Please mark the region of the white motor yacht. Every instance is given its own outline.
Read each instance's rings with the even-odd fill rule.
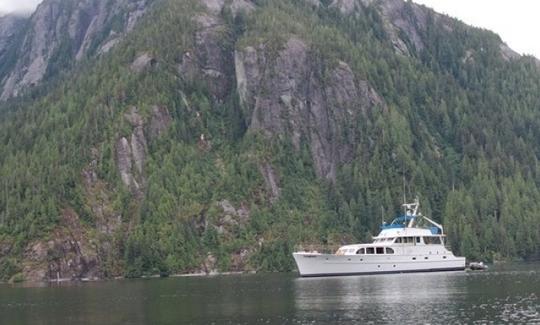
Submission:
[[[373,238],[373,243],[365,244],[357,244],[342,246],[333,254],[326,254],[315,251],[301,251],[293,253],[294,258],[301,276],[305,277],[351,275],[416,272],[451,271],[465,270],[465,258],[456,256],[445,247],[445,238],[443,226],[418,213],[419,205],[418,199],[413,203],[403,204],[405,214],[396,218],[389,224],[383,223],[380,234]],[[418,226],[421,222],[425,226]]]

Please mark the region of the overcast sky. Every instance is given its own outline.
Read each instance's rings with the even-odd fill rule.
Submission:
[[[41,0],[0,0],[0,14],[4,13],[15,12],[25,12],[32,11],[37,5],[37,4],[41,2]]]
[[[412,0],[415,2],[423,4],[433,8],[437,11],[456,17],[468,24],[489,29],[499,34],[503,40],[513,49],[518,52],[524,54],[531,54],[540,59],[540,38],[537,34],[540,30],[540,0]],[[0,0],[0,12],[27,11],[33,10],[41,0]]]
[[[537,36],[540,31],[540,0],[413,0],[414,2],[423,4],[434,9],[439,12],[445,13],[452,17],[456,17],[470,25],[485,28],[493,31],[500,35],[504,42],[508,44],[514,50],[522,54],[531,54],[540,59],[540,37]]]

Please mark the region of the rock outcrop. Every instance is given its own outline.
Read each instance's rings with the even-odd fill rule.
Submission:
[[[133,72],[139,73],[143,71],[147,68],[153,66],[157,65],[157,60],[151,55],[148,53],[143,53],[137,57],[132,63],[130,67]]]
[[[72,209],[65,209],[61,215],[61,223],[51,233],[50,240],[33,242],[28,245],[24,253],[24,259],[26,263],[23,268],[23,275],[26,280],[33,281],[43,281],[59,279],[67,279],[100,278],[100,271],[99,259],[95,248],[89,239],[89,236],[82,225],[77,214]]]
[[[230,9],[234,16],[240,12],[248,13],[255,10],[255,6],[252,1],[246,0],[200,0],[206,7],[211,14],[219,14],[225,9]]]
[[[8,15],[6,16],[0,17],[0,71],[4,69],[8,59],[6,56],[10,49],[12,52],[14,47],[17,40],[17,37],[25,23],[27,19],[26,18],[14,15]],[[0,74],[0,81],[2,78]]]
[[[182,79],[188,83],[192,83],[202,78],[207,84],[210,91],[214,96],[216,100],[223,100],[230,92],[232,85],[232,81],[230,77],[233,73],[231,63],[233,60],[232,51],[228,50],[223,46],[224,38],[228,31],[223,21],[218,15],[210,14],[203,14],[194,18],[197,26],[195,34],[195,46],[193,50],[185,52],[178,67],[179,73]]]
[[[150,139],[155,139],[162,135],[165,131],[166,132],[172,122],[172,118],[167,108],[163,106],[156,105],[152,107],[152,111],[150,123],[148,130]]]
[[[146,140],[144,133],[144,122],[136,107],[131,107],[128,112],[124,115],[125,119],[129,122],[132,128],[132,132],[128,141],[128,137],[122,137],[117,140],[116,145],[117,166],[122,182],[134,192],[140,194],[140,189],[142,185],[142,176],[147,147]]]
[[[148,140],[157,138],[167,130],[172,121],[169,111],[166,107],[154,105],[151,109],[150,121],[148,123],[139,112],[138,107],[132,107],[124,115],[125,120],[130,124],[132,130],[130,136],[123,136],[117,139],[116,144],[116,161],[119,174],[123,183],[136,195],[141,196],[142,194],[141,190],[145,183],[144,172],[144,168],[148,147]],[[148,139],[146,134],[151,135]]]
[[[509,61],[513,59],[517,59],[521,57],[521,55],[510,48],[507,44],[503,43],[500,44],[500,49],[502,58],[506,61]]]
[[[356,134],[352,124],[366,112],[379,105],[384,105],[382,100],[366,81],[356,77],[349,66],[344,62],[340,62],[323,78],[315,60],[310,56],[309,46],[302,40],[294,37],[289,39],[276,59],[270,59],[264,45],[242,49],[235,54],[237,84],[240,99],[249,119],[249,129],[261,131],[268,136],[290,137],[294,146],[299,150],[303,140],[309,146],[317,175],[322,178],[335,181],[337,165],[352,158]],[[280,194],[267,165],[261,168],[273,198]]]
[[[65,66],[69,66],[69,61],[79,60],[85,57],[105,52],[111,49],[125,33],[129,32],[146,10],[148,0],[125,0],[103,1],[85,0],[79,1],[67,0],[45,0],[38,7],[27,23],[27,31],[18,49],[19,56],[3,76],[0,76],[0,99],[4,100],[16,96],[25,89],[39,84],[45,76],[61,69]],[[113,27],[111,23],[114,19],[125,22],[122,26]]]
[[[404,55],[410,55],[415,52],[419,52],[424,49],[425,45],[422,36],[426,30],[428,13],[425,7],[409,2],[390,0],[380,0],[377,4],[380,8],[381,15],[384,21],[385,30],[389,36],[394,47],[397,52]],[[445,16],[439,15],[439,20],[444,20]],[[399,36],[404,35],[409,39],[405,40]],[[412,45],[414,48],[408,48],[407,43]],[[447,23],[450,23],[449,18]],[[444,24],[446,22],[440,22]]]

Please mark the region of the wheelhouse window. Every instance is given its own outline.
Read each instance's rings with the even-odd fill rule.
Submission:
[[[399,237],[395,240],[395,243],[402,243],[402,239],[403,238]]]
[[[382,247],[377,247],[376,250],[376,254],[384,254],[384,248]]]
[[[413,244],[414,242],[414,237],[402,237],[402,242],[408,244]]]
[[[425,244],[432,245],[438,245],[442,244],[441,242],[441,238],[438,236],[432,236],[428,237],[423,237]]]
[[[375,252],[374,247],[370,247],[366,248],[366,254],[375,254]]]
[[[394,250],[392,248],[388,247],[384,248],[386,249],[386,254],[394,254]]]
[[[365,254],[365,248],[361,248],[357,250],[356,254],[363,254],[361,255]]]

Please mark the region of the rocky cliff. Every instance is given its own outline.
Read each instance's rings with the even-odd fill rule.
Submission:
[[[64,69],[68,62],[107,52],[127,33],[132,30],[136,23],[146,10],[147,0],[84,1],[72,0],[46,0],[41,3],[25,24],[25,33],[21,36],[22,40],[17,46],[17,57],[0,75],[0,99],[4,100],[18,95],[24,90],[40,84],[44,77],[51,76]],[[0,33],[0,51],[2,47],[2,37]]]
[[[325,81],[315,58],[311,56],[309,46],[301,39],[294,37],[288,40],[275,59],[266,49],[264,43],[239,49],[235,54],[237,89],[242,104],[248,112],[249,129],[259,130],[270,136],[290,138],[296,150],[300,150],[303,140],[310,149],[316,172],[319,177],[335,181],[337,165],[352,159],[357,139],[354,126],[355,121],[366,116],[367,111],[375,109],[383,110],[384,102],[368,82],[355,76],[348,64],[341,60],[329,73]]]
[[[23,28],[26,22],[26,18],[20,16],[14,15],[8,15],[0,17],[0,75],[12,64],[13,56],[14,51],[17,46],[18,36],[23,33]]]

